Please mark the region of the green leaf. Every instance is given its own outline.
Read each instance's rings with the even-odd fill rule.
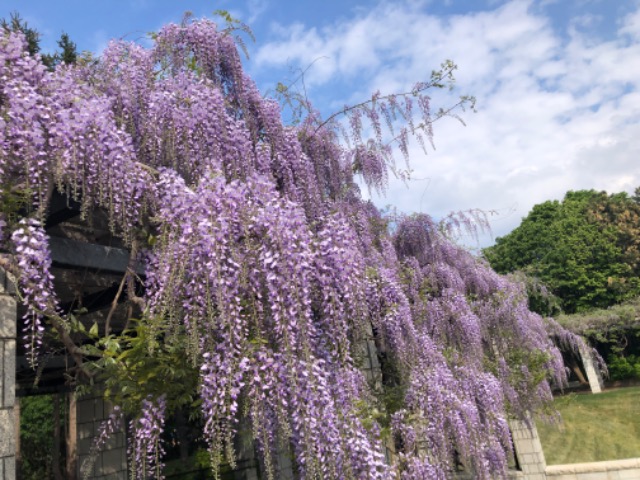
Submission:
[[[98,325],[97,323],[94,323],[89,331],[89,335],[92,337],[97,337],[99,332]]]

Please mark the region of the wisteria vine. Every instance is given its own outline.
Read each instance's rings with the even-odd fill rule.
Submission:
[[[322,121],[316,111],[296,126],[283,125],[278,103],[262,96],[244,70],[232,35],[207,19],[162,27],[150,49],[126,42],[111,42],[99,60],[49,71],[26,53],[24,38],[11,32],[0,36],[0,172],[4,201],[17,190],[25,194],[27,218],[17,221],[3,210],[0,214],[0,234],[5,249],[11,251],[28,317],[25,335],[34,363],[46,324],[64,334],[70,327],[57,313],[44,221],[50,193],[56,189],[79,201],[86,216],[98,207],[108,213],[112,231],[128,244],[144,250],[146,277],[141,321],[162,326],[163,339],[179,335],[189,361],[198,368],[201,411],[214,474],[225,461],[233,465],[240,418],[245,418],[267,478],[277,478],[283,451],[292,455],[295,475],[301,479],[400,479],[449,478],[457,459],[483,479],[505,476],[510,443],[508,417],[523,418],[547,404],[552,397],[547,378],[561,385],[566,381],[565,369],[542,318],[527,310],[524,290],[449,241],[441,228],[425,215],[398,217],[392,234],[385,217],[359,195],[358,178],[371,188],[384,190],[392,162],[387,130],[407,157],[409,137],[430,141],[432,120],[427,92],[451,77],[451,63],[429,82],[417,84],[407,95],[375,95],[367,102],[343,110],[347,122]],[[130,422],[132,471],[135,478],[162,478],[162,437],[164,418],[180,403],[156,390],[138,402],[141,413]],[[371,383],[361,368],[363,341],[375,343],[382,379]],[[373,139],[363,138],[364,122],[372,127]]]

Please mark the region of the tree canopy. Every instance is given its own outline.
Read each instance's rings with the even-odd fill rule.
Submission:
[[[562,202],[549,201],[536,205],[518,227],[505,237],[498,238],[495,245],[484,250],[484,255],[495,270],[501,273],[507,273],[519,270],[539,279],[560,299],[561,306],[567,313],[607,307],[640,294],[640,283],[638,279],[640,272],[640,205],[635,197],[631,197],[625,193],[608,194],[591,190],[567,192]]]
[[[394,145],[406,156],[409,137],[430,140],[433,119],[428,91],[452,80],[450,63],[402,95],[375,95],[369,100],[324,121],[313,109],[294,127],[282,124],[279,103],[263,96],[243,70],[231,27],[221,29],[209,19],[166,25],[155,36],[151,49],[127,42],[111,42],[99,59],[48,69],[30,52],[24,35],[10,31],[0,37],[0,149],[0,237],[4,251],[0,264],[17,277],[20,296],[26,310],[24,342],[34,364],[52,343],[63,347],[74,362],[68,378],[79,385],[91,378],[106,382],[108,396],[120,407],[103,428],[101,440],[128,416],[132,475],[136,478],[162,478],[162,433],[165,418],[177,409],[190,409],[201,416],[214,474],[223,462],[234,463],[234,440],[243,417],[268,478],[278,478],[280,452],[289,453],[298,479],[447,479],[458,458],[481,479],[504,477],[511,444],[507,417],[523,418],[550,402],[549,378],[561,386],[566,380],[562,357],[549,336],[577,341],[556,324],[529,311],[523,286],[499,275],[444,235],[460,221],[455,216],[443,228],[424,213],[388,219],[360,195],[357,179],[372,188],[384,189]],[[130,268],[122,281],[130,307],[130,328],[116,333],[105,326],[84,329],[80,312],[64,311],[56,298],[45,219],[54,190],[79,203],[84,216],[99,209],[108,216],[112,233],[122,239],[145,270],[141,278]],[[382,383],[369,382],[360,367],[358,352],[363,342],[374,341],[382,366]],[[385,462],[385,444],[396,452],[393,464]]]

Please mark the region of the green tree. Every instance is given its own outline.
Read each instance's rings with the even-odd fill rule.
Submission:
[[[17,12],[13,12],[10,16],[9,20],[4,19],[0,20],[0,26],[6,32],[20,32],[24,34],[27,42],[27,51],[32,56],[38,55],[41,49],[40,43],[41,37],[39,32],[29,26],[25,20],[23,20]],[[70,38],[68,34],[63,32],[57,43],[61,50],[52,54],[50,53],[41,54],[42,63],[52,70],[60,64],[72,64],[76,63],[78,57],[76,44]]]
[[[12,12],[9,20],[4,19],[0,20],[0,25],[5,32],[22,32],[25,36],[27,44],[27,50],[30,55],[34,56],[40,52],[40,34],[34,29],[28,26],[27,22],[23,20],[17,12]]]
[[[550,201],[534,206],[531,212],[513,232],[497,240],[495,245],[484,250],[484,255],[494,269],[501,273],[520,271],[539,279],[549,287],[552,293],[560,298],[562,308],[569,313],[610,306],[639,293],[640,287],[637,276],[640,272],[640,205],[625,193],[609,195],[591,190],[568,192],[562,202]]]
[[[46,54],[42,55],[43,63],[51,69],[53,69],[60,64],[66,64],[68,65],[76,63],[78,57],[76,44],[71,40],[68,34],[63,32],[57,43],[61,51],[50,54]]]
[[[497,238],[495,246],[484,250],[484,255],[494,269],[500,273],[508,273],[524,269],[528,266],[539,264],[553,247],[554,240],[548,233],[551,228],[562,214],[560,202],[556,201],[548,201],[542,204],[535,205],[530,213],[523,221],[519,227],[514,230],[506,237]]]

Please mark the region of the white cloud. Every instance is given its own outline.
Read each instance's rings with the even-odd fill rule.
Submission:
[[[589,21],[598,25],[587,13],[567,25],[565,33],[554,30],[553,22],[529,1],[514,0],[488,11],[445,17],[432,16],[421,4],[383,3],[352,20],[321,29],[307,28],[303,25],[279,26],[274,33],[278,39],[262,47],[254,58],[260,68],[283,64],[287,60],[304,67],[323,54],[328,60],[316,63],[304,79],[312,88],[311,97],[322,92],[322,86],[337,79],[351,84],[351,91],[343,94],[342,102],[365,98],[374,90],[391,91],[409,87],[417,80],[425,79],[443,58],[453,58],[459,66],[458,81],[460,93],[473,93],[478,99],[478,114],[465,114],[466,128],[449,118],[435,124],[436,151],[425,157],[418,151],[412,158],[415,178],[428,179],[412,183],[408,189],[399,182],[392,182],[386,198],[378,201],[381,206],[389,202],[406,211],[422,210],[439,217],[452,210],[479,208],[501,212],[493,224],[495,235],[503,235],[516,226],[533,205],[549,199],[560,199],[567,190],[588,189],[631,192],[640,181],[640,8],[619,20],[618,37],[606,40],[589,33]],[[454,97],[435,91],[434,103],[454,102]]]
[[[247,6],[249,13],[249,15],[246,21],[247,24],[250,25],[254,24],[267,10],[269,6],[269,2],[266,0],[250,0],[247,2]]]
[[[620,30],[621,34],[628,35],[636,40],[640,39],[640,10],[638,10],[633,13],[629,15],[624,19],[622,23],[622,27]]]

